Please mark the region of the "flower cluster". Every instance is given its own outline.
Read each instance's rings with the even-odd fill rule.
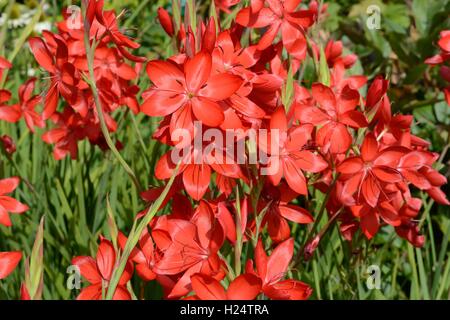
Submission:
[[[441,65],[440,70],[440,75],[445,81],[450,82],[450,67],[444,64],[450,59],[450,30],[441,31],[440,36],[438,43],[441,52],[438,54],[425,60],[425,63],[433,66],[436,65]],[[443,89],[444,94],[448,105],[450,105],[450,86]]]
[[[80,14],[76,20],[64,13],[65,20],[58,23],[58,34],[43,30],[43,37],[33,37],[29,39],[29,45],[36,60],[47,75],[48,86],[43,98],[44,108],[41,115],[35,111],[35,106],[41,102],[42,96],[32,96],[35,83],[34,78],[27,81],[19,90],[20,104],[2,107],[0,114],[0,119],[15,123],[23,117],[32,132],[35,126],[44,128],[45,120],[49,119],[56,125],[42,136],[43,141],[54,145],[54,158],[61,159],[68,155],[75,159],[78,151],[77,142],[86,139],[103,149],[107,149],[104,134],[101,128],[100,118],[103,117],[108,131],[113,132],[117,130],[117,124],[113,117],[113,112],[121,106],[126,106],[136,113],[138,112],[138,103],[136,97],[139,88],[131,82],[137,78],[137,70],[126,61],[143,62],[143,58],[132,55],[127,49],[135,49],[140,46],[119,31],[116,14],[112,11],[103,10],[103,1],[90,1],[87,10],[87,18],[83,20]],[[95,76],[95,90],[91,88],[88,80],[91,71]],[[88,59],[92,60],[92,70],[89,69]],[[58,106],[60,101],[64,102],[60,110]],[[86,48],[85,39],[89,44],[90,50]],[[89,33],[85,32],[85,25],[89,27]],[[8,97],[2,95],[2,103]]]
[[[8,195],[14,191],[18,186],[20,181],[18,177],[10,177],[12,178],[0,179],[0,224],[7,227],[11,227],[12,223],[10,219],[9,213],[15,213],[20,214],[28,210],[28,206],[25,205]],[[22,253],[19,251],[14,251],[10,252],[0,252],[0,280],[6,278],[16,268],[22,257]],[[9,100],[11,93],[6,90],[0,90],[0,117],[4,114],[4,110],[9,107],[2,105]],[[7,136],[3,136],[1,139],[3,147],[6,153],[11,153],[15,151],[15,146],[11,138]],[[0,80],[2,77],[4,70],[12,66],[10,62],[0,56]],[[20,95],[24,94],[22,89]]]
[[[15,177],[0,180],[0,224],[9,227],[12,225],[9,215],[9,212],[14,213],[22,213],[28,210],[28,206],[7,195],[14,191],[17,187],[19,183],[19,178]],[[16,267],[20,261],[22,257],[21,251],[14,251],[10,252],[0,252],[0,280],[6,278]]]
[[[166,60],[154,60],[147,63],[146,72],[153,85],[144,92],[140,111],[150,117],[163,117],[153,138],[169,146],[169,151],[160,158],[155,169],[155,176],[163,181],[177,175],[162,205],[171,205],[171,214],[153,218],[131,254],[114,296],[118,298],[130,297],[125,285],[134,264],[138,276],[144,281],[156,281],[163,287],[165,298],[204,299],[253,299],[261,294],[273,299],[308,299],[313,288],[298,280],[284,279],[293,258],[294,246],[290,225],[312,223],[316,216],[301,205],[314,188],[328,195],[324,204],[331,219],[338,221],[344,238],[350,240],[360,230],[370,240],[384,224],[393,226],[399,236],[419,247],[425,243],[416,223],[422,201],[411,194],[410,187],[426,191],[437,203],[450,204],[439,187],[447,180],[433,168],[438,156],[428,150],[428,143],[411,133],[412,117],[399,114],[392,115],[388,91],[388,81],[381,76],[372,81],[365,97],[359,91],[368,82],[365,76],[347,76],[345,71],[357,61],[354,54],[343,56],[342,42],[330,40],[323,51],[308,35],[308,29],[317,21],[319,6],[313,1],[308,8],[298,9],[300,1],[260,1],[239,10],[234,24],[227,30],[217,30],[214,20],[199,23],[196,31],[181,24],[178,31],[170,14],[160,7],[158,14],[161,25],[177,45],[178,53]],[[109,282],[112,267],[103,262],[113,263],[117,254],[111,243],[103,239],[99,248],[96,265],[91,257],[73,259],[91,285],[83,290],[79,298],[100,298],[99,284]],[[294,80],[287,95],[288,84],[300,70],[308,57],[317,62],[325,58],[329,78],[313,83],[310,89]],[[155,201],[164,188],[153,188],[141,194],[146,201]],[[304,247],[305,258],[310,256],[321,240],[319,235]],[[221,253],[222,248],[234,248],[234,268]],[[253,256],[241,261],[241,250],[244,245],[253,247]],[[126,247],[127,237],[121,233],[116,241],[123,251]],[[265,155],[266,161],[250,162],[254,153]],[[225,145],[221,139],[231,132],[235,134]],[[244,34],[261,35],[243,41]],[[190,199],[197,201],[193,210]]]
[[[252,0],[248,7],[240,8],[230,27],[223,30],[213,16],[207,21],[198,21],[186,13],[184,24],[161,8],[157,11],[160,24],[171,38],[177,52],[169,58],[147,61],[145,70],[152,84],[143,91],[140,106],[136,97],[139,87],[133,83],[145,59],[130,54],[129,50],[140,46],[121,32],[114,11],[105,11],[101,0],[86,1],[85,16],[74,21],[66,16],[58,25],[58,34],[44,30],[43,38],[33,37],[28,42],[38,63],[48,74],[49,85],[44,98],[33,95],[35,79],[28,80],[19,90],[20,104],[4,105],[11,95],[3,90],[0,97],[0,119],[14,123],[23,117],[30,130],[45,126],[44,120],[51,119],[56,127],[43,134],[43,140],[54,145],[54,158],[77,157],[77,142],[84,139],[103,148],[107,148],[105,133],[118,130],[112,113],[121,106],[127,106],[132,112],[160,118],[159,126],[152,136],[169,150],[157,160],[154,175],[163,185],[140,193],[147,209],[137,215],[131,233],[111,232],[112,240],[101,236],[96,257],[78,256],[72,260],[89,284],[81,290],[78,299],[131,299],[134,295],[130,281],[134,273],[144,282],[155,281],[163,288],[165,299],[254,299],[262,296],[272,299],[309,299],[313,287],[289,276],[299,263],[310,258],[326,230],[315,230],[315,223],[308,237],[304,225],[314,223],[327,210],[329,224],[337,223],[344,238],[350,241],[358,234],[372,239],[383,226],[391,225],[398,235],[419,248],[425,243],[416,221],[423,202],[416,195],[419,189],[440,204],[450,204],[440,187],[446,183],[446,178],[433,168],[439,157],[429,150],[429,143],[411,133],[412,116],[392,113],[388,91],[389,81],[380,75],[370,82],[363,75],[347,75],[358,58],[353,54],[344,55],[342,41],[316,39],[310,30],[327,11],[327,7],[312,0],[307,7],[298,0]],[[0,224],[9,221],[2,211],[21,212],[27,208],[0,197]],[[439,43],[444,53],[427,62],[442,63],[448,58],[448,34],[444,32]],[[215,1],[216,15],[230,10],[239,1]],[[313,64],[318,77],[311,83],[302,79],[307,63]],[[164,215],[149,214],[155,205],[169,213]],[[11,192],[15,188],[0,186],[0,194]],[[41,101],[44,105],[42,116],[34,110]],[[322,207],[312,197],[323,193]],[[301,245],[294,259],[294,244],[297,240]],[[0,58],[0,69],[10,65]],[[442,75],[449,75],[444,65]]]

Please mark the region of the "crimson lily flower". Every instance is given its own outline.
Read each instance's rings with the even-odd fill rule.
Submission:
[[[57,160],[64,158],[69,153],[72,159],[76,159],[78,151],[78,147],[77,145],[78,141],[84,139],[86,133],[83,127],[84,122],[83,121],[79,114],[75,113],[70,107],[66,107],[63,113],[54,115],[53,120],[57,123],[57,127],[48,131],[43,134],[42,139],[45,142],[49,144],[55,144],[53,152],[54,158]]]
[[[336,96],[332,89],[320,83],[316,83],[312,85],[312,96],[319,106],[297,105],[295,111],[296,118],[302,123],[308,123],[322,126],[317,132],[317,142],[323,149],[324,153],[330,152],[333,154],[344,153],[348,150],[352,142],[352,137],[348,131],[347,126],[355,128],[362,128],[368,125],[366,118],[360,111],[355,110],[359,102],[359,93],[348,86],[344,87],[340,95]]]
[[[279,107],[271,117],[270,122],[270,128],[271,132],[265,137],[259,138],[258,143],[259,147],[266,153],[270,155],[268,166],[269,169],[268,176],[273,185],[278,185],[284,176],[290,188],[300,194],[307,195],[307,188],[306,179],[303,173],[303,170],[315,173],[319,172],[325,169],[328,165],[321,156],[317,155],[310,151],[302,149],[311,137],[312,126],[308,125],[296,126],[288,129],[288,123],[285,111],[283,107]],[[272,136],[276,133],[271,130],[278,130],[279,134],[279,141],[275,141],[275,146],[271,145]]]
[[[18,177],[13,177],[0,180],[0,224],[8,227],[12,225],[8,212],[15,213],[22,213],[28,210],[29,208],[28,206],[7,195],[8,194],[13,192],[17,187],[20,181]]]
[[[230,97],[241,87],[242,79],[238,76],[227,73],[211,75],[212,59],[209,53],[202,51],[184,63],[184,70],[174,63],[169,61],[150,61],[147,66],[147,74],[155,86],[149,93],[141,107],[141,111],[150,116],[166,116],[172,114],[170,129],[171,133],[177,128],[184,128],[192,132],[194,117],[207,126],[214,127],[221,125],[224,120],[224,112],[218,103]]]
[[[289,203],[290,202],[297,197],[297,193],[292,190],[283,182],[277,187],[267,184],[265,186],[261,193],[261,199],[259,203],[259,213],[268,206],[267,210],[262,223],[262,227],[267,224],[269,236],[272,240],[277,243],[284,241],[290,237],[290,228],[287,220],[290,221],[301,224],[305,224],[312,223],[314,220],[313,216],[305,209]]]
[[[171,242],[164,251],[162,258],[157,262],[152,271],[162,275],[174,275],[183,273],[181,277],[174,286],[168,297],[173,298],[186,295],[191,290],[190,285],[190,276],[200,272],[204,274],[214,275],[221,268],[221,261],[217,254],[224,240],[224,235],[221,227],[217,228],[213,212],[209,206],[202,201],[197,209],[191,221],[176,219],[171,219],[167,220],[167,231],[171,238]]]
[[[80,294],[78,295],[77,300],[102,300],[102,290],[107,288],[112,275],[113,271],[116,266],[116,262],[117,256],[114,247],[110,241],[102,238],[100,242],[95,260],[89,256],[79,256],[72,259],[72,264],[78,266],[81,274],[90,284],[90,285],[82,289]],[[130,300],[131,298],[130,294],[126,288],[126,284],[131,278],[133,271],[133,264],[129,261],[119,281],[119,283],[113,296],[113,300]]]
[[[31,132],[35,131],[35,126],[42,128],[45,124],[40,115],[35,111],[35,107],[41,102],[41,96],[32,96],[35,85],[36,78],[31,78],[24,84],[20,86],[19,91],[19,98],[20,100],[19,104],[12,105],[11,107],[0,107],[0,119],[2,119],[11,122],[17,122],[23,116],[27,125]]]
[[[192,287],[196,295],[187,298],[205,300],[253,300],[257,297],[261,290],[261,281],[257,276],[250,274],[243,274],[235,278],[229,285],[226,291],[220,283],[220,282],[212,277],[200,273],[196,273],[191,277]]]
[[[5,278],[11,274],[17,266],[20,261],[22,257],[22,253],[19,251],[16,251],[12,252],[0,252],[0,280]]]
[[[373,133],[369,133],[365,138],[361,147],[361,155],[348,158],[337,167],[337,171],[343,174],[340,179],[345,181],[344,189],[342,192],[346,195],[351,196],[357,191],[357,199],[362,198],[370,207],[375,208],[378,204],[380,196],[383,191],[383,186],[390,183],[400,182],[403,178],[400,172],[396,169],[400,159],[404,153],[403,149],[392,147],[381,150],[378,142]]]
[[[293,237],[279,244],[268,257],[263,247],[261,239],[259,240],[255,250],[255,254],[256,274],[253,270],[253,264],[250,259],[246,267],[248,273],[253,273],[259,276],[262,281],[262,292],[268,297],[275,300],[307,300],[312,293],[311,287],[301,281],[288,279],[282,280],[288,270],[289,264],[293,256],[294,244]]]
[[[104,0],[94,1],[91,0],[91,2],[87,10],[88,21],[93,24],[90,33],[95,32],[96,36],[101,38],[103,43],[107,43],[112,41],[123,56],[128,59],[135,62],[143,62],[147,60],[143,57],[136,56],[128,52],[126,48],[136,49],[140,47],[140,45],[123,34],[119,29],[117,22],[117,18],[114,10],[103,10]],[[92,23],[94,14],[99,25]]]
[[[257,81],[258,75],[248,69],[252,68],[258,61],[259,55],[256,46],[252,46],[247,48],[241,48],[239,41],[234,42],[229,31],[224,31],[219,36],[217,40],[217,46],[212,53],[213,69],[216,73],[224,73],[229,72],[238,76],[244,79],[244,83],[236,93],[231,96],[229,106],[245,117],[255,118],[259,119],[264,117],[265,111],[247,97],[252,90],[252,82]]]
[[[59,94],[61,94],[68,103],[72,105],[75,104],[78,92],[77,87],[79,80],[78,72],[73,64],[69,62],[68,48],[65,42],[58,36],[53,36],[53,40],[56,45],[56,59],[54,59],[46,43],[41,38],[33,37],[29,39],[29,44],[36,60],[50,75],[50,86],[45,97],[45,105],[43,113],[43,119],[46,120],[53,115],[57,108]]]
[[[295,10],[302,0],[268,0],[269,7],[264,7],[264,0],[252,1],[252,6],[244,8],[239,12],[236,18],[236,22],[242,26],[254,28],[261,28],[268,27],[268,29],[259,41],[258,50],[264,50],[270,46],[281,29],[281,34],[283,45],[291,55],[302,61],[306,56],[307,45],[304,31],[314,23],[314,12],[310,10]]]

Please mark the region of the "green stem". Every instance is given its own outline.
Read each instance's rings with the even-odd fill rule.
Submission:
[[[90,27],[88,21],[85,21],[85,25],[84,40],[86,51],[87,61],[88,65],[89,77],[85,79],[91,88],[92,93],[94,98],[94,102],[99,119],[101,127],[102,132],[105,138],[107,144],[109,148],[127,173],[130,177],[138,190],[141,191],[142,189],[138,179],[135,174],[131,168],[123,158],[120,154],[116,147],[111,138],[105,121],[100,99],[98,94],[98,90],[96,85],[94,69],[93,67],[94,61],[95,44],[92,48],[89,39],[89,33]],[[85,7],[83,11],[85,13]]]

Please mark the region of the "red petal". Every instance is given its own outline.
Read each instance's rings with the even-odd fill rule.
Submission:
[[[200,200],[208,189],[210,181],[211,171],[209,165],[188,165],[183,174],[183,182],[187,192],[190,196],[196,200]]]
[[[230,284],[228,288],[227,294],[228,300],[252,300],[256,298],[260,292],[262,283],[260,279],[256,276],[251,274],[243,274],[234,279]]]
[[[450,52],[450,34],[443,36],[440,40],[439,38],[438,44],[441,48],[441,49],[445,51]]]
[[[201,88],[198,94],[205,97],[212,99],[210,100],[219,101],[224,100],[232,96],[241,86],[243,82],[242,78],[238,76],[230,74],[217,74],[210,77],[207,82],[205,86]]]
[[[271,130],[276,129],[280,130],[280,134],[287,131],[287,119],[285,111],[283,107],[279,107],[272,115],[270,119],[270,128]]]
[[[199,97],[191,99],[192,106],[192,110],[196,118],[206,125],[212,127],[216,127],[220,126],[223,122],[225,117],[222,108],[215,102],[207,98]]]
[[[254,254],[257,272],[259,274],[260,278],[264,280],[266,278],[267,268],[268,258],[264,249],[263,246],[261,239],[259,239],[257,245],[255,249],[255,256]]]
[[[361,229],[368,239],[371,239],[377,232],[379,228],[379,223],[378,218],[374,212],[370,212],[362,217],[361,218]]]
[[[344,174],[353,174],[361,172],[363,170],[364,164],[361,158],[359,157],[351,157],[343,161],[337,168],[337,171]]]
[[[317,125],[319,125],[330,119],[329,118],[328,115],[321,111],[321,109],[316,107],[310,107],[299,104],[295,106],[295,113],[296,119],[297,119],[302,123],[309,123]]]
[[[313,216],[305,209],[294,205],[280,205],[279,207],[279,211],[281,215],[285,218],[289,220],[297,223],[304,224],[312,223],[314,220]]]
[[[370,133],[366,135],[366,136],[361,147],[361,153],[362,159],[366,162],[370,162],[374,160],[378,155],[378,143],[373,133]]]
[[[80,270],[81,275],[92,284],[101,283],[102,279],[97,267],[96,261],[91,257],[87,256],[80,256],[72,259],[72,264],[78,267]]]
[[[95,285],[91,285],[85,288],[83,288],[77,298],[77,300],[101,300],[102,298],[102,288],[101,284],[97,284]]]
[[[267,272],[264,281],[265,284],[270,284],[278,282],[285,274],[287,272],[289,264],[292,258],[293,254],[294,246],[294,241],[292,237],[277,246],[273,251],[268,260],[267,265]]]
[[[210,54],[206,52],[202,51],[189,60],[185,63],[184,68],[186,78],[186,82],[188,90],[192,93],[196,93],[207,81],[210,76],[212,63],[212,59]]]
[[[16,189],[20,181],[21,180],[17,177],[10,177],[12,178],[8,178],[0,180],[0,195],[4,195],[12,192]]]
[[[41,66],[46,70],[51,73],[55,73],[54,61],[52,55],[48,49],[48,48],[44,41],[40,38],[36,37],[33,37],[29,39],[29,44],[34,56],[36,60],[39,64]]]
[[[328,87],[320,83],[314,83],[312,86],[312,94],[314,99],[318,102],[320,106],[327,110],[332,110],[334,111],[336,107],[336,99],[334,94],[332,90]]]
[[[105,280],[110,280],[113,270],[115,266],[116,258],[116,254],[113,246],[111,242],[105,239],[101,240],[101,241],[97,251],[96,260],[99,272]]]
[[[290,154],[291,158],[294,159],[296,166],[301,169],[307,171],[315,173],[322,171],[328,167],[327,162],[320,156],[313,153],[309,151],[297,151]]]
[[[306,180],[301,169],[297,163],[293,160],[287,157],[283,162],[283,166],[284,176],[290,188],[300,194],[306,195],[308,191],[307,190]]]
[[[141,106],[140,109],[144,114],[157,117],[161,116],[165,116],[171,114],[180,108],[186,101],[185,96],[171,91],[156,90],[152,90],[150,95],[146,99]]]
[[[375,178],[374,178],[369,174],[364,180],[361,187],[364,198],[369,205],[374,208],[377,206],[378,201],[381,190],[380,189]]]
[[[212,277],[197,273],[191,277],[192,287],[198,297],[202,300],[226,300],[227,298],[225,291],[219,282]]]
[[[16,251],[14,252],[0,252],[0,279],[4,279],[5,278],[14,271],[14,270],[20,261],[22,257],[22,253],[20,251]]]
[[[278,32],[280,28],[280,22],[277,21],[271,25],[261,38],[257,46],[258,50],[264,50],[268,48],[273,42],[278,33]]]
[[[21,112],[16,108],[13,106],[0,106],[0,119],[9,122],[14,123],[20,120],[21,116]]]
[[[26,211],[30,208],[26,205],[21,203],[15,199],[8,196],[0,196],[0,205],[4,207],[8,212],[19,213],[21,213]]]
[[[285,280],[264,288],[264,293],[270,298],[276,300],[307,300],[312,293],[312,289],[306,284],[302,282],[295,280]]]
[[[361,112],[354,110],[347,112],[339,117],[339,121],[344,124],[355,128],[360,128],[367,127],[368,123],[366,118]]]
[[[172,62],[168,61],[151,61],[147,64],[146,71],[150,79],[158,88],[162,88],[179,92],[184,92],[183,84],[185,83],[184,74],[176,64]]]
[[[243,26],[257,28],[261,28],[267,26],[272,23],[276,18],[275,14],[268,8],[263,8],[256,12],[252,12],[252,7],[248,7],[241,10],[236,17],[236,23],[237,23]]]
[[[396,170],[386,166],[375,166],[377,167],[373,167],[372,171],[377,178],[385,182],[390,183],[394,183],[398,182],[402,180],[402,177],[400,173]]]

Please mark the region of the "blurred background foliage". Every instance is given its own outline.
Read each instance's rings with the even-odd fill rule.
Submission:
[[[23,122],[13,125],[0,121],[0,135],[9,134],[17,144],[17,151],[11,158],[2,153],[0,157],[0,177],[20,176],[23,181],[15,196],[32,208],[20,217],[14,216],[12,228],[0,227],[0,250],[22,250],[29,256],[41,216],[46,216],[44,239],[44,299],[73,299],[78,292],[66,289],[67,269],[73,256],[95,254],[99,234],[108,235],[106,198],[109,198],[119,229],[127,232],[136,213],[143,208],[138,195],[125,173],[111,154],[102,152],[86,142],[80,143],[79,159],[56,161],[52,158],[51,147],[41,141],[42,129],[32,136]],[[442,173],[449,177],[449,149],[450,107],[445,103],[441,89],[446,85],[439,75],[438,69],[427,66],[423,61],[438,52],[437,41],[441,30],[450,29],[450,0],[362,1],[341,0],[328,2],[328,13],[319,26],[321,39],[342,40],[346,51],[356,53],[360,60],[349,72],[366,75],[371,80],[378,74],[384,74],[390,81],[389,94],[394,112],[413,114],[415,118],[413,133],[432,142],[431,149],[441,155],[440,164]],[[396,238],[393,228],[384,228],[375,239],[356,249],[344,243],[336,228],[323,239],[314,260],[291,272],[315,287],[314,299],[450,299],[450,275],[449,243],[450,225],[450,208],[435,205],[433,201],[418,193],[425,200],[420,223],[427,240],[424,249],[415,249],[405,241]],[[63,8],[76,3],[68,0],[26,1],[0,0],[0,55],[7,57],[17,51],[5,88],[11,91],[16,102],[18,87],[30,76],[43,77],[26,44],[21,43],[21,37],[26,31],[37,35],[42,29],[55,28],[54,22],[60,20]],[[165,58],[173,54],[172,43],[157,22],[157,8],[162,6],[171,11],[171,0],[112,0],[106,1],[106,7],[120,11],[125,10],[121,24],[142,46],[136,52],[150,59]],[[123,143],[122,155],[132,166],[143,186],[152,186],[161,184],[152,176],[155,162],[163,152],[162,147],[149,138],[157,125],[157,120],[141,115],[135,116],[123,109],[118,111],[119,127],[116,138]],[[19,297],[19,284],[23,281],[24,262],[7,280],[0,281],[0,300]],[[368,290],[365,284],[367,266],[374,264],[381,266],[381,290]],[[380,7],[380,29],[370,31],[366,25],[369,5]],[[145,287],[135,288],[136,293],[144,290],[147,298],[160,298],[160,288],[153,283]],[[199,15],[205,17],[209,15],[210,1],[197,1]],[[30,27],[31,20],[40,4],[44,9],[37,22]],[[137,83],[143,90],[149,86],[147,76],[141,76]],[[227,25],[232,14],[221,13],[221,21]],[[306,68],[305,79],[312,78],[314,70]],[[298,237],[304,236],[305,231],[294,229]],[[45,89],[43,81],[38,83],[39,93]],[[8,24],[3,19],[10,12]],[[448,195],[450,190],[447,185],[444,190]]]

